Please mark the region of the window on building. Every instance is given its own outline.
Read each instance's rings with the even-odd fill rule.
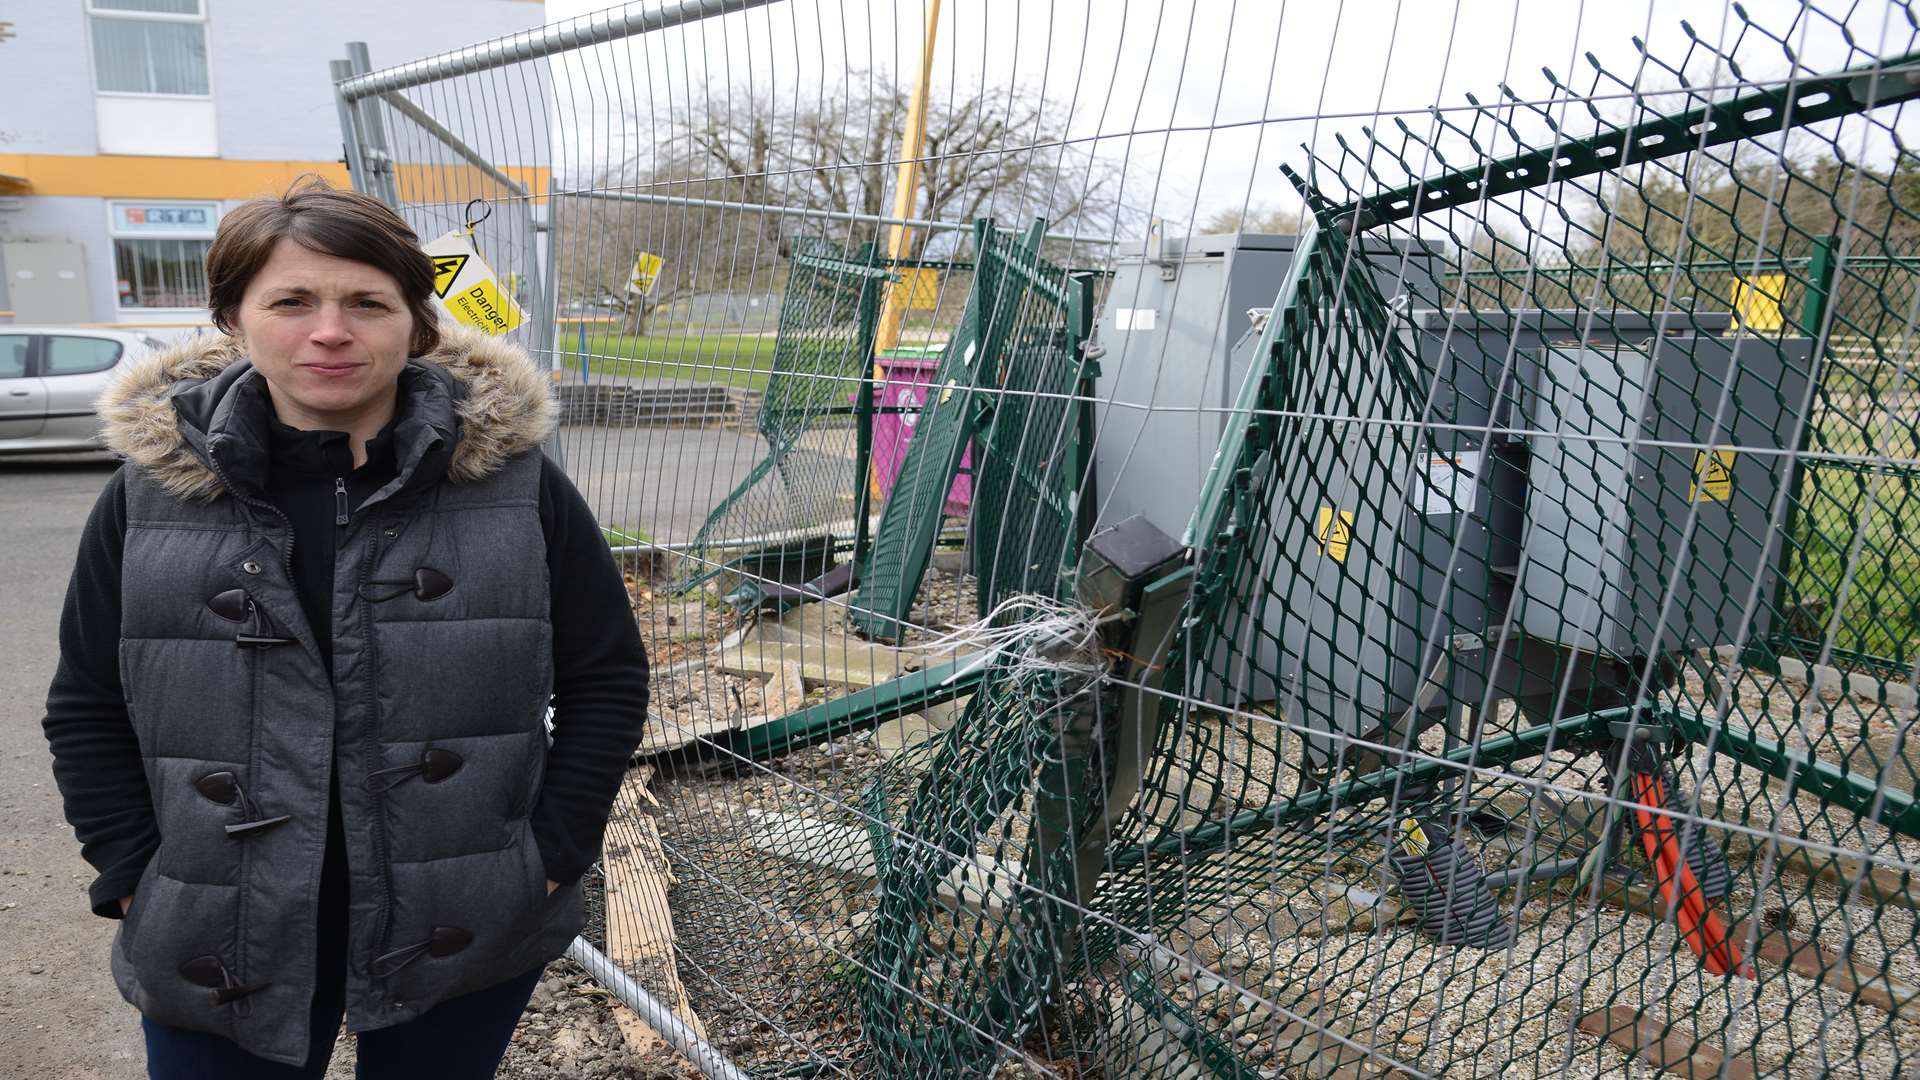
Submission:
[[[56,335],[47,337],[43,365],[43,375],[48,376],[76,375],[104,371],[114,366],[122,352],[122,344],[110,339]]]
[[[220,218],[219,202],[154,201],[112,201],[108,203],[109,230],[113,240],[119,306],[124,309],[205,309],[208,299],[205,259]]]
[[[204,308],[208,302],[208,288],[205,273],[205,260],[211,241],[182,239],[116,239],[114,243],[119,303],[122,308]]]
[[[103,93],[127,93],[206,97],[210,94],[206,24],[201,0],[89,0],[96,88]]]

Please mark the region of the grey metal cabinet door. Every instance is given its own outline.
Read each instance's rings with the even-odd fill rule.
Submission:
[[[46,394],[41,380],[30,375],[29,361],[33,343],[32,335],[0,333],[0,441],[37,437],[45,426]]]
[[[39,367],[46,392],[46,427],[42,436],[78,443],[99,438],[99,421],[95,411],[96,400],[124,353],[122,341],[102,336],[49,334],[44,337]]]

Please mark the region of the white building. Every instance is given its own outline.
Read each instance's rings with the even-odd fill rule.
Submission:
[[[0,49],[0,310],[19,323],[195,324],[205,321],[204,253],[223,211],[248,197],[281,191],[304,173],[318,173],[340,188],[350,186],[328,63],[345,57],[348,40],[366,41],[376,67],[539,26],[545,20],[541,0],[31,0],[1,4]]]

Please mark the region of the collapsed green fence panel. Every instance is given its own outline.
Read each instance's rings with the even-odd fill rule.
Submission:
[[[1024,328],[1042,335],[1065,316],[1065,275],[1037,258],[1045,223],[1037,223],[1022,236],[1000,230],[984,219],[974,228],[975,272],[964,315],[948,343],[881,516],[853,601],[853,622],[868,634],[890,639],[901,635],[940,531],[947,493],[964,455],[1012,361],[1052,362],[1057,354],[1045,348],[1007,349]],[[1055,318],[1036,317],[1029,304],[1050,305]]]
[[[1094,288],[1090,275],[1058,273],[1035,259],[1042,286],[1033,289],[1022,325],[1010,346],[1004,381],[989,399],[983,432],[975,439],[975,479],[969,524],[969,551],[979,610],[983,615],[1011,596],[1025,593],[1058,594],[1064,564],[1072,559],[1085,521],[1076,512],[1090,456],[1090,387],[1094,371],[1082,353],[1091,327]]]
[[[879,313],[882,285],[896,276],[881,267],[872,244],[855,249],[818,237],[795,238],[782,300],[771,367],[754,423],[768,448],[751,470],[711,511],[686,550],[689,569],[682,575],[681,588],[710,575],[741,549],[758,550],[793,544],[851,543],[859,532],[866,504],[865,464],[866,434],[858,425],[870,422],[871,412],[850,407],[866,380]]]

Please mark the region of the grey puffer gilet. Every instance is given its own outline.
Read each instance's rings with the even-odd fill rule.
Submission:
[[[319,879],[327,832],[330,777],[337,771],[350,873],[347,1027],[358,1032],[406,1022],[443,1000],[495,984],[560,955],[583,923],[578,883],[550,895],[529,820],[544,773],[552,666],[547,573],[538,506],[539,442],[553,423],[544,381],[520,351],[477,335],[455,332],[435,355],[411,362],[402,376],[403,418],[394,430],[399,476],[352,513],[335,561],[331,681],[290,579],[289,523],[261,496],[268,474],[264,380],[225,338],[202,339],[123,373],[102,403],[111,443],[131,460],[123,567],[122,680],[147,771],[161,840],[115,938],[111,968],[122,995],[150,1019],[220,1034],[263,1059],[299,1064],[308,1052]]]

